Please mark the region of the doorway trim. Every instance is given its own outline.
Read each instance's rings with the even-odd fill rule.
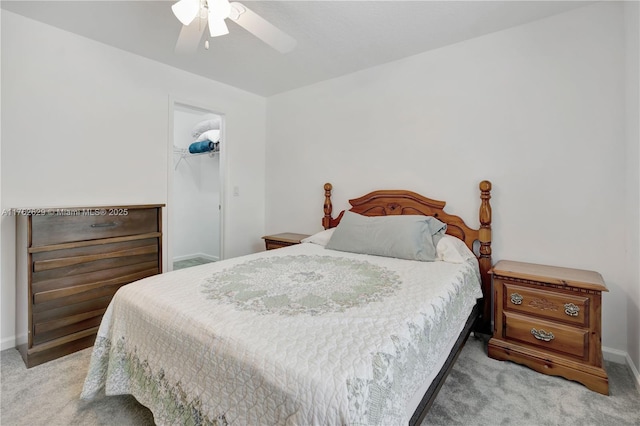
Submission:
[[[167,160],[167,204],[165,218],[164,230],[165,239],[164,250],[167,255],[164,272],[173,271],[173,239],[171,221],[175,213],[173,205],[173,186],[174,172],[173,157],[174,135],[174,114],[176,106],[184,107],[220,116],[221,120],[220,131],[219,168],[220,193],[219,200],[220,222],[219,220],[220,252],[220,260],[225,258],[225,243],[226,180],[225,178],[226,174],[225,133],[226,115],[217,108],[210,105],[206,105],[202,103],[170,95],[168,105],[168,117]]]

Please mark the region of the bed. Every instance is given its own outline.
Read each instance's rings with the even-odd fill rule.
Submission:
[[[81,397],[90,400],[103,391],[108,395],[130,394],[152,411],[157,424],[278,424],[295,425],[324,424],[420,424],[471,330],[487,332],[490,322],[491,208],[489,203],[491,183],[480,182],[479,229],[468,227],[461,218],[444,212],[445,203],[408,191],[380,190],[349,201],[352,208],[332,218],[331,184],[325,184],[323,231],[300,244],[150,277],[121,288],[114,297],[101,323]],[[389,220],[397,224],[393,216],[403,216],[401,222],[420,223],[421,229],[438,228],[433,262],[336,249],[339,239],[348,236],[349,220]]]

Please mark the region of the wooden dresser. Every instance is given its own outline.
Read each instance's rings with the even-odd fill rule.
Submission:
[[[17,251],[16,326],[17,346],[28,368],[93,345],[102,316],[117,289],[126,284],[162,272],[162,205],[135,205],[129,206],[55,208],[51,209],[14,209],[17,225]]]
[[[309,237],[310,236],[306,234],[288,233],[281,233],[279,234],[270,235],[262,237],[265,241],[266,250],[270,250],[293,245],[300,243],[302,239]]]
[[[597,272],[517,262],[509,261],[499,261],[492,270],[493,278],[495,322],[493,337],[489,340],[488,353],[492,358],[517,362],[545,374],[561,376],[581,383],[594,391],[608,395],[608,377],[603,365],[601,345],[601,292],[608,291],[601,275]]]

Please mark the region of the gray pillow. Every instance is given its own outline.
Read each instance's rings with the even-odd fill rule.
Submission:
[[[327,249],[421,261],[434,261],[437,257],[436,249],[437,241],[446,233],[446,225],[433,217],[417,215],[378,216],[370,217],[347,211],[342,218],[326,247]]]

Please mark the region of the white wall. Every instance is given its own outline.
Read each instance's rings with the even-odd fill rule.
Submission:
[[[629,275],[629,289],[627,308],[627,321],[629,325],[628,340],[628,351],[631,359],[636,368],[636,374],[640,380],[640,326],[640,122],[640,109],[639,105],[640,93],[640,2],[624,2],[626,38],[626,113],[627,123],[626,127],[627,135],[627,190],[629,223],[627,268]]]
[[[478,225],[479,182],[485,178],[493,182],[493,258],[541,263],[600,271],[611,291],[603,295],[603,345],[626,352],[628,334],[638,334],[638,323],[627,326],[627,295],[638,290],[625,265],[626,169],[623,5],[601,3],[549,18],[268,98],[267,139],[266,232],[312,232],[321,230],[323,182],[333,182],[335,209],[348,207],[347,200],[376,189],[391,188],[408,189],[448,202],[446,210],[460,215],[469,224]]]
[[[212,260],[220,260],[220,213],[218,207],[220,203],[220,153],[212,155],[204,154],[184,157],[180,154],[173,154],[173,158],[172,215],[169,219],[169,229],[172,261],[204,256]],[[211,119],[218,116],[191,108],[176,105],[174,116],[174,144],[179,148],[187,149],[194,140],[192,130],[196,124],[204,120]]]
[[[265,116],[266,102],[264,98],[140,57],[11,13],[2,11],[2,148],[1,160],[2,208],[18,207],[163,203],[167,201],[169,135],[170,97],[193,101],[193,105],[212,105],[226,117],[226,185],[241,187],[240,197],[225,197],[225,256],[230,257],[261,250],[264,227]],[[12,217],[2,217],[1,341],[3,349],[13,345],[15,293],[15,232]]]

